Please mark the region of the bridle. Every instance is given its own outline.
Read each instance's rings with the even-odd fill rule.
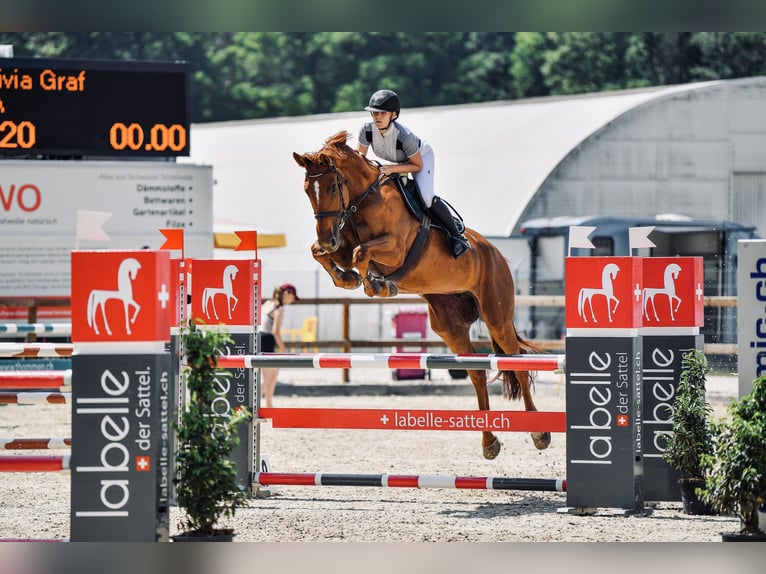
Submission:
[[[338,219],[337,228],[339,232],[343,229],[346,223],[353,215],[357,210],[358,206],[363,202],[379,188],[382,178],[378,177],[367,189],[363,194],[358,197],[355,201],[347,205],[344,193],[344,183],[347,190],[349,186],[348,179],[341,175],[337,169],[335,163],[331,163],[329,170],[313,174],[306,171],[306,178],[318,178],[326,175],[331,172],[335,174],[335,182],[332,186],[339,192],[339,206],[337,210],[333,211],[321,211],[314,214],[315,219],[334,217]],[[361,242],[357,231],[355,221],[351,219],[353,232],[357,242]]]

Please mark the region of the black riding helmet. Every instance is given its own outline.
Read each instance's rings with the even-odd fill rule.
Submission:
[[[373,111],[396,112],[398,118],[400,111],[401,105],[399,96],[393,90],[382,89],[373,93],[369,100],[368,106],[364,108],[367,111]]]

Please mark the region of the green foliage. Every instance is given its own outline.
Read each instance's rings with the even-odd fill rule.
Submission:
[[[185,516],[181,526],[187,532],[204,535],[214,535],[216,525],[220,517],[234,517],[236,505],[246,505],[249,499],[247,494],[238,488],[236,465],[228,458],[231,451],[240,441],[235,429],[250,418],[250,413],[244,408],[236,408],[228,418],[211,416],[211,405],[217,394],[221,379],[231,373],[216,366],[225,344],[232,342],[230,336],[222,331],[211,329],[200,329],[191,321],[188,328],[183,334],[186,357],[185,379],[189,395],[189,404],[183,412],[177,429],[179,448],[176,460],[177,464],[176,491],[178,505],[184,510]]]
[[[705,401],[706,375],[710,370],[703,352],[694,348],[683,355],[682,372],[676,391],[676,397],[672,406],[673,425],[671,434],[666,443],[663,459],[676,469],[686,478],[702,478],[702,457],[712,452],[713,438],[710,418],[712,414],[712,407]]]
[[[384,86],[399,91],[405,108],[470,103],[589,92],[761,75],[766,74],[766,33],[762,32],[0,32],[0,43],[13,44],[16,57],[30,57],[174,61],[191,62],[191,121],[202,122],[292,116],[361,110],[372,92]]]
[[[703,468],[706,479],[706,486],[702,491],[702,499],[713,508],[721,513],[736,514],[740,519],[742,533],[760,533],[758,522],[758,508],[766,499],[766,377],[758,377],[753,384],[753,391],[727,407],[729,417],[715,422],[713,426],[715,440],[712,454],[703,456]]]

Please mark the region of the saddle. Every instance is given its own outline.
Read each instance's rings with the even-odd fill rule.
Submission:
[[[412,215],[422,224],[426,215],[428,214],[428,209],[424,204],[416,182],[406,174],[402,174],[398,177],[394,177],[397,187],[402,195],[405,204]],[[457,229],[462,233],[466,229],[462,218],[452,206],[442,198],[442,200],[449,208],[452,213]],[[441,230],[449,236],[447,230],[437,220],[431,219],[430,227]]]
[[[395,283],[402,279],[413,265],[417,262],[425,246],[431,228],[439,229],[449,238],[449,232],[437,221],[431,218],[429,211],[422,200],[416,181],[405,174],[398,176],[389,176],[395,183],[403,198],[407,208],[420,224],[418,233],[405,258],[404,264],[390,275],[378,274],[386,279]],[[462,218],[457,214],[452,206],[447,204],[452,213],[457,227],[461,233],[464,229]]]

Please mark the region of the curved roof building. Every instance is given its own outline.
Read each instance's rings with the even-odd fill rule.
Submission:
[[[695,218],[734,221],[757,228],[759,235],[766,236],[766,77],[750,78],[580,95],[465,105],[410,109],[404,100],[401,121],[430,142],[436,153],[436,190],[460,212],[467,225],[493,238],[517,236],[524,220],[584,215],[645,216],[668,213]],[[314,219],[307,199],[303,195],[303,170],[293,161],[292,153],[318,150],[328,136],[344,129],[352,134],[351,146],[368,113],[360,112],[192,125],[190,162],[212,165],[215,183],[213,204],[215,220],[230,227],[286,234],[286,248],[262,250],[267,285],[280,282],[289,271],[292,282],[323,297],[337,294],[330,281],[314,279],[318,267],[311,257],[309,248],[314,239]]]

